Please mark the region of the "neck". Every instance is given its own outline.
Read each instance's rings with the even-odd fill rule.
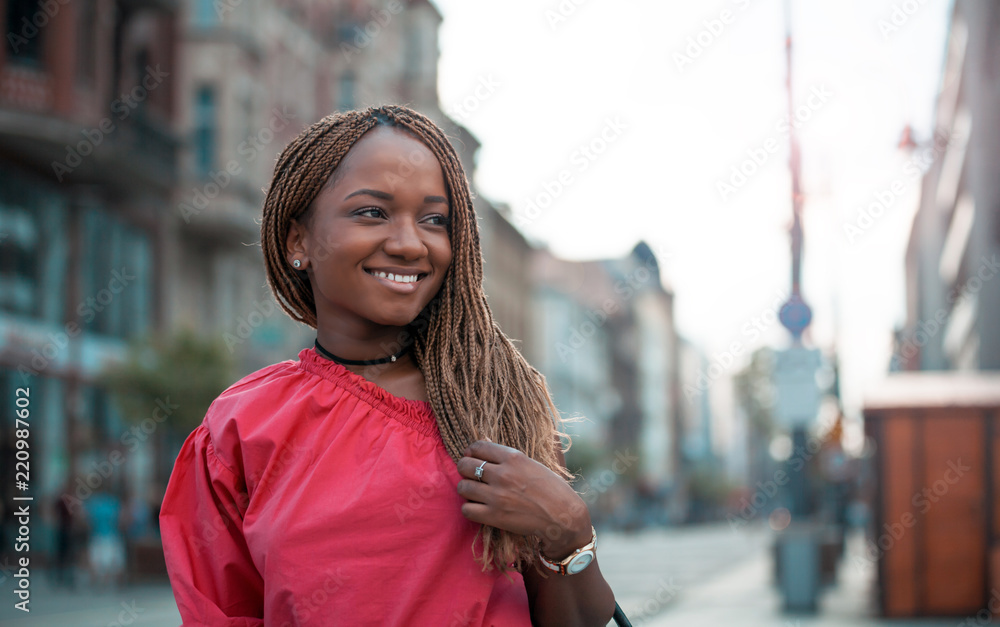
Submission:
[[[409,351],[409,345],[404,346],[400,350],[393,354],[388,356],[367,360],[358,360],[348,359],[337,356],[321,345],[318,339],[315,342],[315,349],[324,357],[331,360],[346,366],[375,366],[390,363],[395,363]]]
[[[371,363],[385,360],[386,364],[397,363],[408,353],[415,339],[407,327],[386,327],[385,332],[367,337],[335,331],[331,332],[318,328],[316,337],[317,351],[323,357],[347,366],[359,366],[380,365]],[[394,355],[396,359],[394,363],[391,359]]]

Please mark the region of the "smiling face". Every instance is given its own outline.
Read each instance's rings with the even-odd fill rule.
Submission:
[[[301,261],[311,283],[319,328],[358,339],[373,336],[385,327],[402,327],[412,322],[440,290],[452,258],[449,231],[450,210],[443,172],[433,153],[420,141],[400,130],[378,125],[360,138],[345,155],[331,181],[318,194],[305,222],[292,221],[286,244],[288,262]]]

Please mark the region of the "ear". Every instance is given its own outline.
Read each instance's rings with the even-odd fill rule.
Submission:
[[[290,223],[285,245],[286,249],[286,260],[289,265],[292,265],[295,259],[301,261],[302,265],[298,270],[305,270],[309,263],[308,256],[308,249],[306,243],[306,238],[307,232],[304,226],[296,219],[292,219]]]

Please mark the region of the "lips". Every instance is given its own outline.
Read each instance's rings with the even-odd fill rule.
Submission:
[[[426,274],[415,270],[407,271],[395,270],[397,271],[383,270],[366,269],[366,272],[378,278],[383,278],[400,283],[410,283],[415,282],[423,278]]]
[[[420,281],[428,274],[424,272],[420,272],[416,269],[409,270],[400,268],[370,269],[365,268],[365,272],[383,285],[398,293],[407,294],[414,292],[417,288]]]

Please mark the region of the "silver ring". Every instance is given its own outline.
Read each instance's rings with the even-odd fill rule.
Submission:
[[[478,481],[482,482],[482,478],[485,465],[486,465],[487,461],[483,461],[481,465],[476,468],[475,473],[475,477]]]

